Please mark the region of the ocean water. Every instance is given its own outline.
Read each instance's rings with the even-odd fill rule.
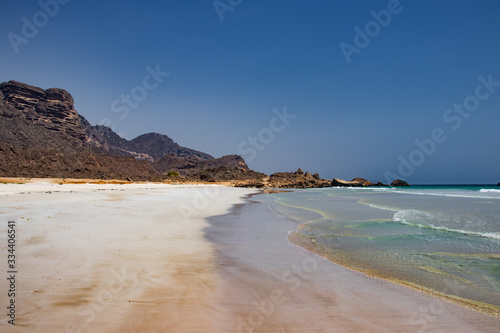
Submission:
[[[500,188],[495,186],[413,186],[409,188],[336,188],[301,190],[257,196],[253,199],[268,204],[272,211],[283,217],[301,222],[298,228],[289,232],[289,240],[294,243],[340,264],[369,275],[386,279],[440,295],[492,313],[500,314]]]

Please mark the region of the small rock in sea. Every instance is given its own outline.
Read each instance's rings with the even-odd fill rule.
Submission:
[[[397,179],[390,183],[392,184],[389,185],[396,187],[401,187],[410,186],[406,181],[399,179]]]

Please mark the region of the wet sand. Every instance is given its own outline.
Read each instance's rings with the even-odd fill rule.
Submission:
[[[17,234],[17,315],[15,327],[8,325],[5,313],[0,313],[0,332],[329,332],[493,332],[498,330],[499,320],[386,281],[367,277],[332,263],[287,241],[288,232],[296,228],[297,223],[277,217],[265,204],[243,201],[241,197],[257,191],[216,186],[173,186],[157,184],[98,185],[16,184],[0,184],[0,216],[5,222],[0,224],[0,251],[6,254],[6,221],[15,219]],[[0,283],[0,307],[7,302],[4,262]]]
[[[292,244],[287,239],[288,232],[295,229],[298,223],[278,217],[265,204],[251,202],[234,208],[230,214],[209,219],[211,226],[206,231],[208,239],[216,244],[219,275],[223,282],[216,292],[217,305],[223,310],[219,316],[220,331],[229,332],[420,332],[494,332],[500,328],[500,320],[445,301],[441,299],[380,279],[369,277],[340,266]]]

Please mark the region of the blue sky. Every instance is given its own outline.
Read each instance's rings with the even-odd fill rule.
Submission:
[[[220,0],[215,8],[213,1],[97,1],[61,0],[21,1],[0,3],[0,81],[16,80],[44,88],[57,87],[68,90],[74,97],[76,110],[93,124],[106,123],[128,140],[148,131],[166,134],[182,145],[218,156],[241,153],[252,169],[268,173],[301,169],[320,173],[321,177],[350,179],[359,176],[375,181],[399,176],[413,183],[493,183],[500,181],[500,130],[500,59],[500,1],[409,1],[317,1]],[[470,111],[455,112],[452,106],[465,104]],[[349,50],[357,50],[346,57],[340,45],[349,45]],[[149,72],[159,71],[155,79]]]

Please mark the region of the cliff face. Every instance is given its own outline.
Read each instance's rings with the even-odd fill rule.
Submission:
[[[87,144],[88,138],[77,112],[74,108],[73,99],[67,91],[55,88],[45,90],[15,81],[11,81],[0,84],[0,175],[8,177],[43,177],[104,178],[115,178],[152,179],[161,175],[148,163],[138,161],[131,157],[114,157],[103,153]]]
[[[80,124],[78,113],[74,110],[73,105],[74,104],[72,96],[64,90],[55,88],[45,90],[14,81],[11,81],[0,84],[0,117],[18,120],[22,120],[27,124],[35,125],[53,132],[62,133],[81,141],[85,139],[85,134]]]

